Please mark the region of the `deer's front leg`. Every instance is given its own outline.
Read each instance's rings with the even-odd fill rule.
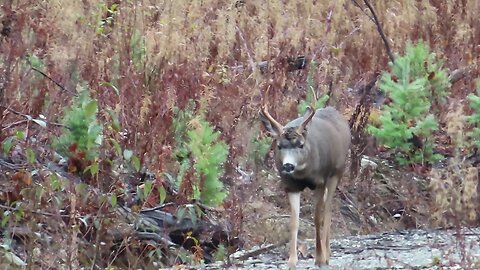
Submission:
[[[289,268],[295,268],[298,261],[297,250],[297,240],[299,225],[300,198],[300,192],[292,192],[287,194],[288,196],[291,209],[290,224],[290,235],[291,233],[290,242],[290,246],[288,264]]]
[[[339,176],[334,176],[329,178],[324,186],[317,189],[316,194],[317,203],[315,211],[316,242],[316,249],[315,264],[321,267],[320,269],[328,269],[328,266],[330,254],[330,238],[331,216],[331,212],[332,202],[335,191],[338,182]]]

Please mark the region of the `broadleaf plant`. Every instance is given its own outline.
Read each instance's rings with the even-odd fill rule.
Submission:
[[[97,118],[98,106],[96,100],[92,100],[87,90],[84,90],[75,98],[72,105],[65,110],[62,122],[66,127],[61,135],[58,139],[54,139],[53,144],[56,149],[62,154],[69,157],[74,154],[79,153],[84,153],[87,160],[92,160],[97,157],[99,148],[102,143],[102,136],[103,126],[98,122]]]

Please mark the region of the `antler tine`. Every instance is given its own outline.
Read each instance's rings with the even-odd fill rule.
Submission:
[[[313,117],[315,113],[315,110],[312,108],[315,108],[315,105],[317,101],[317,96],[315,90],[311,89],[313,97],[313,100],[311,106],[309,106],[308,105],[307,110],[310,110],[310,114],[308,116],[302,123],[299,127],[298,130],[299,132],[303,132],[303,131],[308,123],[310,122]]]
[[[266,91],[266,92],[262,101],[261,110],[261,111],[264,115],[270,122],[270,123],[275,126],[273,127],[281,133],[283,130],[283,126],[272,117],[269,113],[267,109],[267,104],[269,88]]]
[[[311,89],[313,97],[312,105],[313,104],[314,104],[318,101],[317,97],[316,92],[312,87]],[[312,108],[314,108],[313,106]]]
[[[311,107],[309,106],[308,105],[307,110],[310,110],[310,114],[306,118],[299,127],[298,130],[299,132],[303,132],[308,123],[309,123],[315,114],[315,110]]]

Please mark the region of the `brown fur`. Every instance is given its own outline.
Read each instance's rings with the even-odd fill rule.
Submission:
[[[314,190],[316,199],[315,216],[316,238],[316,251],[315,264],[322,266],[328,265],[330,253],[331,204],[336,187],[343,174],[351,141],[350,129],[347,122],[339,112],[331,107],[317,110],[313,116],[312,110],[304,116],[293,120],[282,128],[268,113],[264,106],[259,116],[265,127],[274,137],[279,148],[275,146],[275,163],[280,175],[286,191],[289,195],[292,211],[290,224],[291,228],[291,235],[289,266],[294,267],[298,261],[297,257],[296,242],[298,227],[298,213],[299,205],[293,205],[300,201],[294,197],[307,187]],[[295,155],[299,162],[297,167],[302,168],[290,173],[283,173],[281,169],[284,165],[282,160],[284,152],[291,151],[289,155]]]

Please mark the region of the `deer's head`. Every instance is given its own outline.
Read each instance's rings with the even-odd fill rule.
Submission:
[[[304,116],[291,122],[285,127],[282,125],[271,116],[268,111],[265,104],[262,104],[262,107],[260,111],[260,119],[268,132],[270,133],[275,140],[276,144],[275,154],[277,166],[277,168],[282,175],[292,175],[305,169],[311,161],[311,157],[310,153],[311,149],[308,137],[308,133],[307,126],[316,112],[309,106]],[[290,125],[290,124],[298,122],[298,125]]]

